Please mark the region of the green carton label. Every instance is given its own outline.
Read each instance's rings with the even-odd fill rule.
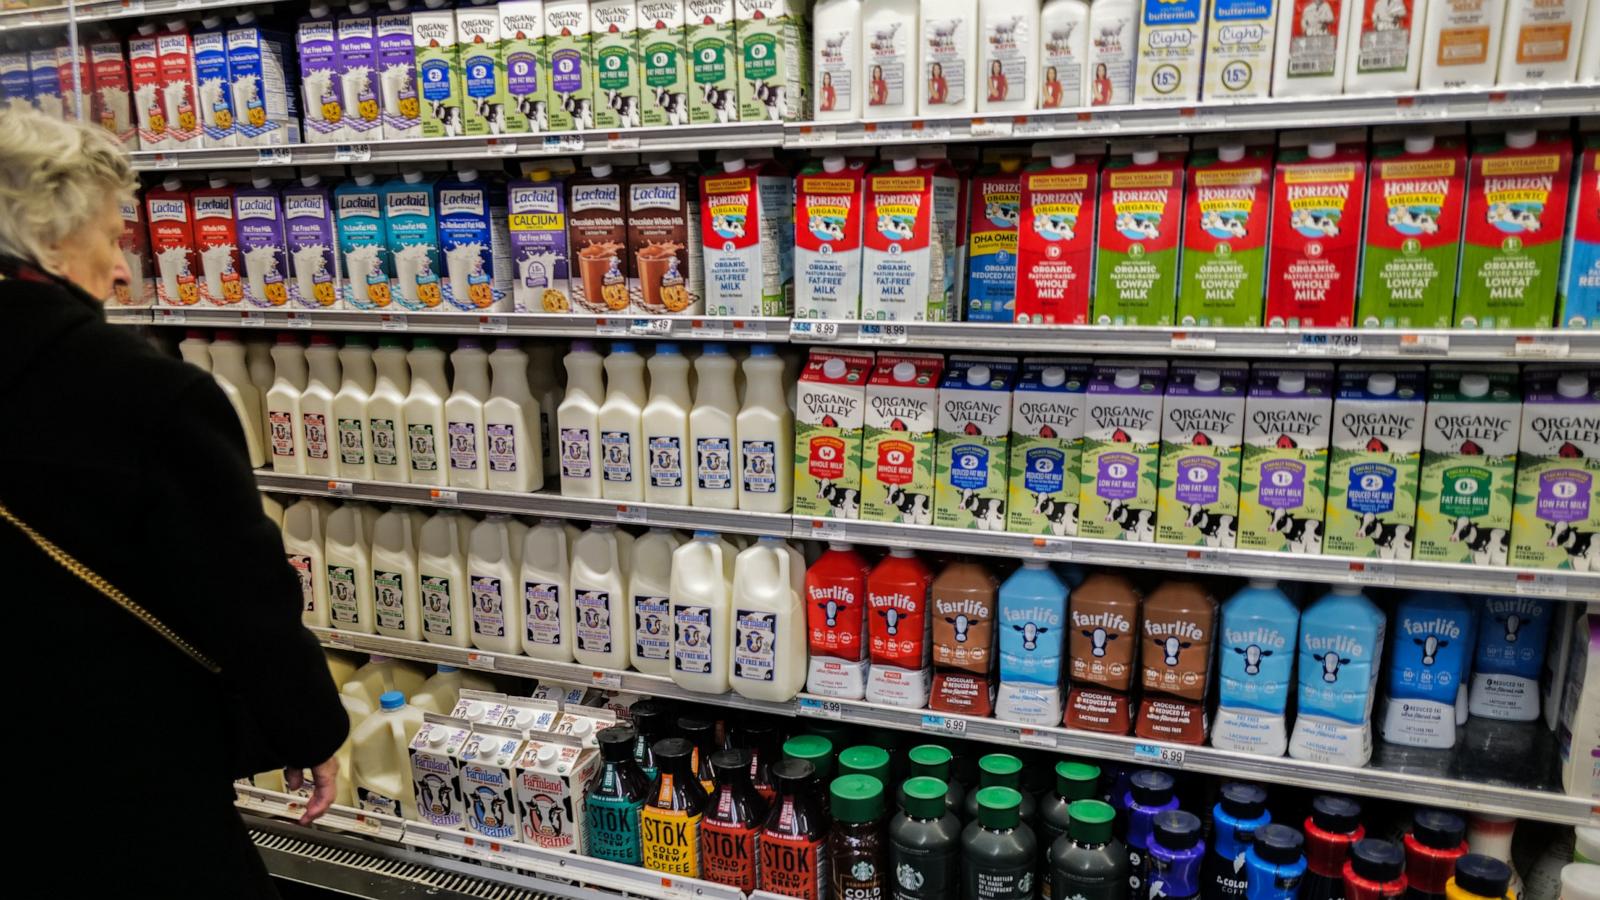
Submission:
[[[1516,457],[1471,457],[1425,450],[1418,494],[1418,534],[1414,557],[1423,561],[1506,565],[1513,501]]]

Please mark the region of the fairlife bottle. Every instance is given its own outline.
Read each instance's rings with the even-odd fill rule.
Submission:
[[[1219,701],[1211,736],[1213,747],[1268,756],[1283,756],[1288,744],[1287,702],[1290,695],[1301,612],[1272,580],[1254,579],[1221,606]]]
[[[1298,708],[1288,751],[1293,758],[1357,767],[1365,765],[1371,755],[1371,717],[1384,640],[1386,616],[1353,586],[1335,586],[1329,594],[1308,608],[1301,618],[1298,660]]]
[[[1384,741],[1402,746],[1448,749],[1456,742],[1456,701],[1472,651],[1473,611],[1465,601],[1451,594],[1425,592],[1412,595],[1400,601],[1394,612],[1394,628],[1389,663],[1389,700],[1381,729]]]

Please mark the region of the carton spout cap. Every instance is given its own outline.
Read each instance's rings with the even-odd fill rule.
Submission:
[[[1251,578],[1248,582],[1250,588],[1261,590],[1276,590],[1278,586],[1277,580],[1266,578]]]
[[[1154,150],[1137,150],[1132,155],[1133,162],[1137,165],[1149,165],[1155,163],[1159,157],[1158,151]]]
[[[1368,379],[1366,387],[1368,393],[1377,396],[1388,396],[1393,394],[1396,388],[1396,378],[1393,373],[1385,372],[1378,372],[1372,374]]]
[[[914,170],[917,165],[917,159],[914,157],[896,158],[893,162],[894,170],[898,172],[906,172]]]
[[[823,374],[830,379],[842,378],[846,374],[847,366],[843,360],[837,358],[833,358],[826,361],[823,366]]]
[[[1114,377],[1114,385],[1119,388],[1127,389],[1137,387],[1140,382],[1140,375],[1137,369],[1129,368],[1123,368],[1117,370]]]
[[[302,175],[299,180],[302,186],[308,188],[318,186],[321,182],[321,176],[314,173],[308,173]]]
[[[731,159],[723,161],[724,171],[728,173],[735,173],[744,170],[747,164],[743,158]]]
[[[255,11],[246,11],[238,14],[235,18],[237,25],[249,25],[255,22],[257,17]]]
[[[1058,366],[1051,366],[1043,369],[1040,374],[1040,379],[1042,384],[1047,387],[1058,387],[1065,383],[1065,369]]]
[[[208,183],[209,187],[219,189],[228,186],[228,180],[225,176],[217,175],[213,175],[208,178]]]
[[[402,178],[405,183],[412,184],[420,183],[423,179],[423,173],[419,170],[408,170],[402,173]]]
[[[991,378],[991,371],[989,366],[980,364],[968,368],[966,381],[969,385],[976,386],[987,384]]]
[[[201,23],[204,28],[210,29],[215,28],[223,22],[222,17],[217,15],[202,16]]]
[[[853,545],[847,542],[831,541],[828,544],[829,549],[840,552],[849,552],[853,551]]]
[[[1276,387],[1280,393],[1291,394],[1298,394],[1304,391],[1306,383],[1305,373],[1296,371],[1280,373]]]
[[[1505,136],[1505,142],[1508,147],[1515,149],[1525,149],[1532,146],[1537,140],[1537,132],[1532,130],[1509,131]]]
[[[181,189],[182,185],[182,181],[177,178],[167,178],[162,182],[162,186],[165,190],[174,191]]]
[[[348,9],[349,13],[356,15],[361,15],[366,13],[370,8],[370,3],[365,0],[352,0]]]
[[[261,176],[256,176],[251,179],[252,186],[258,189],[266,189],[271,187],[273,183],[271,177]]]
[[[1488,393],[1490,384],[1488,376],[1482,373],[1466,373],[1461,377],[1458,388],[1460,393],[1465,397],[1474,398],[1483,397]]]
[[[1218,159],[1221,161],[1230,163],[1239,161],[1245,155],[1245,147],[1241,144],[1227,144],[1219,147],[1217,151]]]
[[[590,167],[591,174],[595,177],[600,178],[608,177],[614,172],[612,165],[605,163],[598,163]]]
[[[1568,398],[1581,398],[1589,393],[1589,379],[1581,372],[1569,372],[1561,375],[1557,382],[1557,392],[1560,396]]]
[[[155,33],[158,27],[153,23],[142,23],[137,28],[137,33],[144,37]]]
[[[1067,152],[1063,153],[1051,154],[1050,159],[1052,168],[1065,168],[1073,166],[1076,161],[1076,153]]]
[[[362,186],[370,186],[376,182],[376,177],[373,173],[367,172],[362,172],[354,176],[355,183]]]
[[[1214,393],[1220,388],[1220,374],[1216,371],[1207,369],[1196,372],[1193,381],[1194,390],[1204,393]]]
[[[457,177],[459,181],[468,183],[476,181],[479,177],[479,173],[477,169],[468,167],[469,168],[462,168],[457,170]]]
[[[169,19],[164,23],[167,30],[171,32],[177,32],[185,29],[185,21],[181,18]],[[326,12],[326,6],[323,11]]]
[[[1313,142],[1308,145],[1307,150],[1308,156],[1314,159],[1324,159],[1332,157],[1337,152],[1337,143],[1330,141]]]
[[[651,174],[659,176],[667,174],[671,169],[671,160],[656,160],[649,163],[649,170]]]
[[[325,3],[312,3],[308,9],[308,15],[312,18],[321,18],[330,14],[330,6]]]
[[[1432,150],[1434,146],[1434,137],[1430,134],[1415,134],[1406,136],[1404,143],[1406,154],[1417,154],[1426,153]]]
[[[833,154],[825,157],[822,162],[823,170],[829,173],[837,173],[843,171],[847,164],[846,158],[842,155]]]
[[[909,383],[915,378],[916,372],[916,368],[915,364],[909,361],[901,361],[896,364],[892,371],[893,380],[898,383]]]

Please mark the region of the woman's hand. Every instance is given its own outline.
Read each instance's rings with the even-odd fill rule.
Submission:
[[[330,758],[312,768],[312,778],[313,788],[311,797],[307,801],[305,812],[298,821],[302,825],[308,825],[325,814],[332,804],[336,793],[336,778],[339,768],[337,758]],[[285,784],[289,791],[299,790],[304,784],[303,774],[301,769],[285,769]]]

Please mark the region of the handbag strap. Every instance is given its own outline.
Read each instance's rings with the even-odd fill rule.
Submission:
[[[10,511],[4,503],[0,501],[0,518],[11,524],[64,569],[121,607],[182,652],[213,674],[221,675],[222,669],[150,612],[63,549],[40,534]]]

